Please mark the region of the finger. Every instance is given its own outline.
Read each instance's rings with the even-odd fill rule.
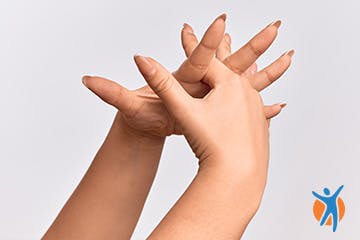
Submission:
[[[134,58],[139,70],[149,85],[153,90],[160,98],[170,112],[174,114],[175,117],[180,116],[188,110],[188,106],[190,102],[191,98],[182,87],[179,83],[173,76],[173,75],[157,62],[155,60],[138,55],[134,57]]]
[[[115,107],[125,114],[131,115],[134,108],[133,103],[134,105],[134,96],[129,90],[125,88],[113,81],[100,77],[83,76],[82,80],[83,84],[90,90],[100,98],[107,103]]]
[[[279,103],[267,106],[264,107],[264,111],[266,119],[270,119],[278,115],[285,106],[287,105],[286,102],[282,102],[284,103]]]
[[[289,67],[291,63],[291,59],[295,52],[294,50],[290,50],[285,53],[281,56],[275,61],[271,64],[262,70],[258,72],[251,77],[250,82],[255,89],[259,91],[263,90],[265,88],[282,76]]]
[[[229,34],[227,33],[226,33],[223,38],[217,50],[216,51],[216,56],[220,61],[224,61],[224,59],[231,55],[231,38]]]
[[[270,123],[272,118],[278,115],[281,111],[287,104],[284,101],[283,103],[275,104],[271,106],[265,106],[264,109],[267,122],[268,126],[269,127],[270,127]]]
[[[211,61],[214,57],[216,50],[219,46],[222,40],[224,35],[225,27],[226,14],[222,14],[217,18],[214,21],[209,27],[205,33],[198,46],[194,50],[189,58],[189,62],[194,66],[203,69],[208,67]]]
[[[233,71],[237,73],[242,73],[252,65],[270,46],[277,36],[278,30],[281,24],[281,20],[279,20],[271,24],[270,24],[257,34],[251,40],[238,50],[224,60],[224,64],[230,68]]]
[[[186,23],[185,22],[181,33],[181,38],[182,46],[185,52],[187,58],[188,57],[189,57],[198,44],[199,43],[197,38],[195,34],[194,35],[194,31],[190,25]]]
[[[209,27],[200,42],[191,54],[190,56],[180,67],[174,74],[175,78],[182,82],[197,82],[201,80],[206,73],[214,57],[217,48],[222,40],[224,33],[225,29],[225,25],[226,15],[224,14],[214,20],[214,21]]]

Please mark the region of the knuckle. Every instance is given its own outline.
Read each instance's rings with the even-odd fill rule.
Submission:
[[[272,83],[275,79],[276,77],[274,73],[271,69],[265,69],[264,72],[265,77],[267,82]]]
[[[241,73],[241,69],[237,66],[232,64],[232,61],[231,56],[226,57],[223,61],[223,62],[225,65],[226,66],[231,70],[236,73]]]
[[[201,46],[206,49],[212,51],[214,51],[218,48],[215,46],[211,46],[213,45],[203,42],[205,41],[200,41],[200,46]]]
[[[263,52],[258,46],[255,41],[250,41],[249,43],[248,41],[248,46],[251,52],[256,56],[260,56]]]
[[[291,58],[281,58],[277,60],[278,64],[278,67],[279,69],[283,69],[288,68],[286,67],[290,64]]]
[[[174,83],[168,74],[159,78],[159,80],[155,85],[155,89],[156,89],[158,93],[167,91],[168,90],[172,87]]]
[[[191,59],[193,58],[189,58],[189,61],[190,65],[196,69],[200,70],[201,71],[206,70],[209,66],[210,65],[206,63],[194,62],[195,61]]]
[[[245,71],[244,66],[239,62],[238,61],[238,57],[232,57],[232,55],[231,55],[224,59],[223,63],[233,72],[240,75],[241,74]]]

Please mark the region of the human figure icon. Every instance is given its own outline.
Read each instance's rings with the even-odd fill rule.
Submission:
[[[333,195],[330,195],[330,191],[328,188],[324,188],[323,191],[325,195],[326,196],[323,196],[313,191],[311,192],[314,196],[325,204],[326,208],[320,222],[320,226],[323,226],[331,214],[332,216],[332,228],[334,233],[337,229],[337,225],[339,220],[338,206],[337,201],[338,197],[344,186],[345,185],[341,185],[336,191]]]

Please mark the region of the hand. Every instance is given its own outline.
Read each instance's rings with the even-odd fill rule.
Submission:
[[[174,77],[169,72],[153,59],[137,56],[135,60],[140,71],[152,89],[160,98],[170,113],[177,122],[193,151],[199,160],[199,170],[193,181],[182,196],[168,213],[149,237],[149,239],[171,238],[178,239],[192,238],[197,239],[206,239],[210,237],[218,239],[240,239],[246,227],[259,207],[266,182],[269,156],[269,138],[268,123],[265,115],[263,103],[258,91],[250,85],[250,76],[236,74],[219,61],[215,61],[209,68],[207,73],[203,80],[211,89],[209,93],[201,99],[191,97]],[[291,54],[285,54],[283,58],[291,59]],[[255,80],[258,81],[259,75],[254,74]]]
[[[120,112],[120,117],[130,130],[138,134],[161,138],[173,134],[181,134],[181,130],[157,96],[147,85],[134,91],[130,91],[114,82],[100,77],[84,77],[84,84],[97,95],[106,102],[116,107]],[[197,42],[195,35],[189,31],[189,25],[185,24],[182,33],[182,40],[184,48],[188,58],[174,74],[179,81],[190,94],[194,97],[202,97],[209,92],[209,86],[202,81],[205,76],[210,65],[217,60],[213,58],[215,52],[221,58],[229,53],[230,43],[225,42],[228,35],[224,35],[225,23],[225,15],[221,15],[210,25],[199,45]],[[253,70],[255,60],[268,48],[275,38],[277,34],[278,25],[269,25],[251,40],[243,47],[233,54],[227,57],[226,63],[230,64],[240,75],[241,71],[241,65],[244,69],[248,64]],[[258,84],[264,88],[282,75],[290,64],[287,58],[282,57],[274,63],[257,74],[264,76]],[[276,115],[281,111],[281,104],[276,104],[265,108],[266,116],[270,118]],[[251,54],[253,50],[257,54]]]
[[[140,71],[152,89],[161,99],[168,110],[177,122],[195,154],[199,158],[200,169],[212,168],[227,172],[236,172],[236,176],[253,181],[251,185],[261,195],[265,184],[269,154],[269,140],[268,125],[262,100],[257,90],[250,85],[251,80],[249,76],[240,76],[232,71],[219,61],[215,61],[209,68],[203,80],[211,87],[210,92],[202,99],[191,97],[174,77],[163,67],[153,59],[137,56],[135,60]],[[259,81],[261,75],[253,75],[255,81]],[[291,56],[288,54],[283,57],[290,61]]]

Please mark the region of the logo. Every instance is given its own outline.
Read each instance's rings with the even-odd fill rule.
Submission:
[[[345,212],[345,205],[343,200],[338,196],[342,190],[344,186],[342,184],[332,195],[328,188],[324,188],[323,191],[324,195],[319,194],[313,191],[312,193],[316,199],[313,205],[313,213],[317,221],[320,222],[320,226],[326,225],[328,226],[332,226],[332,231],[335,232],[337,228],[338,224],[344,216]]]

